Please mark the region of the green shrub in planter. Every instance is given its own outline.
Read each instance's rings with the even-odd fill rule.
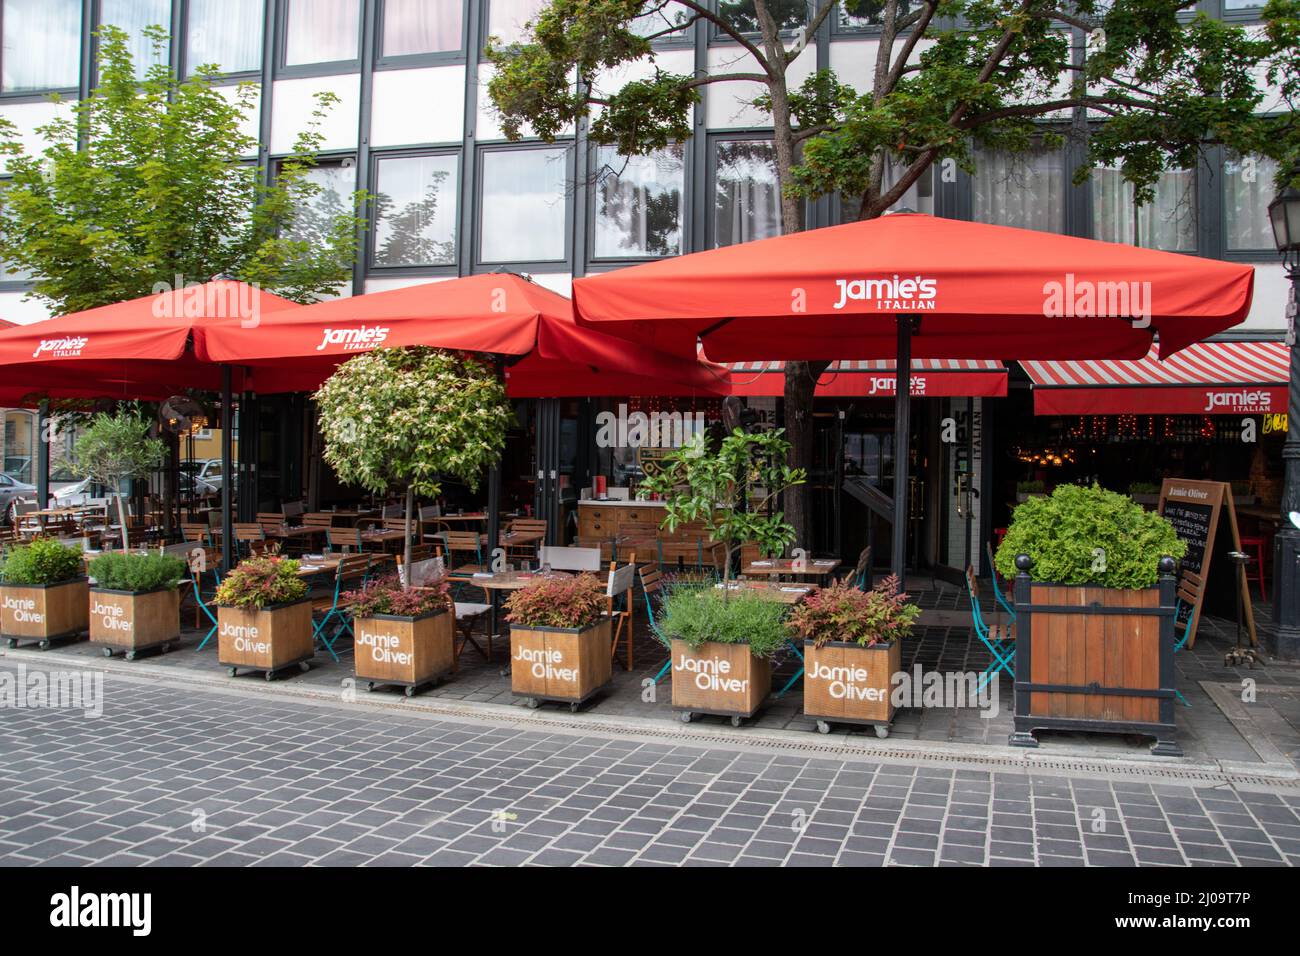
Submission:
[[[161,554],[140,554],[113,552],[99,555],[90,562],[89,572],[97,588],[141,593],[167,588],[175,588],[187,572],[187,564],[183,559],[173,555]]]
[[[79,548],[69,547],[49,538],[38,538],[27,544],[16,546],[8,552],[0,568],[0,580],[9,585],[48,585],[74,579],[84,574],[83,553]]]
[[[1049,497],[1031,498],[1016,507],[1008,531],[994,559],[998,571],[1009,580],[1016,576],[1015,557],[1022,552],[1031,556],[1035,580],[1073,586],[1089,585],[1121,589],[1139,589],[1154,586],[1158,578],[1158,562],[1163,555],[1180,558],[1186,553],[1186,543],[1176,536],[1173,526],[1160,515],[1148,511],[1124,495],[1104,490],[1096,486],[1059,485]]]
[[[761,596],[740,591],[729,595],[718,589],[708,588],[701,590],[675,590],[665,603],[664,618],[660,626],[665,634],[681,640],[694,650],[709,641],[727,644],[748,644],[752,656],[769,659],[784,643],[786,635],[785,616],[787,608],[784,604]]]

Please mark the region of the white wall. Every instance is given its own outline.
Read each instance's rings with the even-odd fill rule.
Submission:
[[[317,105],[314,97],[317,92],[333,92],[341,101],[330,106],[319,127],[323,137],[320,150],[356,149],[358,141],[360,74],[343,75],[277,80],[273,86],[271,152],[278,155],[290,153],[297,137],[307,126]]]
[[[379,71],[374,76],[370,144],[374,149],[417,144],[458,143],[463,139],[464,127],[465,68],[462,64],[424,69]]]

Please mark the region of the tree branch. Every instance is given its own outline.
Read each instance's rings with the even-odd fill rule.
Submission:
[[[747,37],[714,11],[693,0],[677,0],[680,5],[694,11],[698,17],[714,24],[722,31],[751,53],[769,77],[773,76],[772,67],[766,58],[760,51]]]

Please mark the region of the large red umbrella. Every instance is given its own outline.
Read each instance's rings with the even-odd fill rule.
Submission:
[[[1142,358],[1158,332],[1161,357],[1243,321],[1249,309],[1254,285],[1251,266],[1026,230],[910,214],[895,214],[874,220],[814,230],[645,264],[574,280],[574,306],[579,322],[679,354],[691,354],[699,340],[710,360],[832,360],[848,354],[860,359],[894,358],[901,379],[910,376],[911,359],[1033,359]],[[904,572],[910,387],[896,387],[894,515],[892,569],[901,578]]]
[[[700,339],[713,361],[772,359],[894,358],[895,317],[913,316],[912,357],[946,359],[1142,358],[1158,331],[1163,357],[1243,321],[1250,307],[1253,282],[1252,266],[1027,230],[911,214],[894,214],[874,220],[820,229],[663,260],[574,280],[574,304],[578,322],[684,354]]]

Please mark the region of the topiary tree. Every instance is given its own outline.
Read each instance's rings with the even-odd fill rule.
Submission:
[[[430,348],[377,349],[344,362],[316,393],[325,458],[342,481],[381,495],[394,486],[405,486],[405,567],[410,567],[411,518],[415,494],[439,495],[443,475],[453,475],[475,490],[483,473],[499,461],[513,413],[500,377],[488,364],[466,355]]]
[[[1125,495],[1105,490],[1096,486],[1061,485],[1048,497],[1030,498],[1015,509],[1009,529],[995,556],[995,566],[1004,577],[1013,581],[1017,572],[1014,558],[1023,552],[1032,558],[1035,579],[1066,585],[1088,585],[1124,589],[1138,589],[1153,586],[1158,578],[1158,562],[1165,554],[1179,559],[1186,553],[1187,543],[1178,537],[1171,523],[1156,513],[1147,511]]]
[[[664,456],[660,471],[642,480],[639,491],[663,494],[667,506],[663,525],[672,532],[682,522],[703,521],[710,527],[711,539],[727,546],[723,581],[730,582],[732,557],[742,544],[754,540],[763,553],[779,554],[796,539],[796,530],[781,512],[770,512],[770,504],[784,491],[806,481],[805,471],[785,464],[791,447],[779,430],[751,434],[737,428],[721,440],[715,452],[708,449],[703,435]]]
[[[116,496],[123,550],[129,549],[126,513],[120,486],[127,480],[146,477],[164,463],[165,447],[161,440],[149,437],[150,422],[132,410],[124,409],[114,413],[98,413],[91,417],[78,436],[74,448],[75,460],[68,466],[77,475],[106,486],[110,495]]]

